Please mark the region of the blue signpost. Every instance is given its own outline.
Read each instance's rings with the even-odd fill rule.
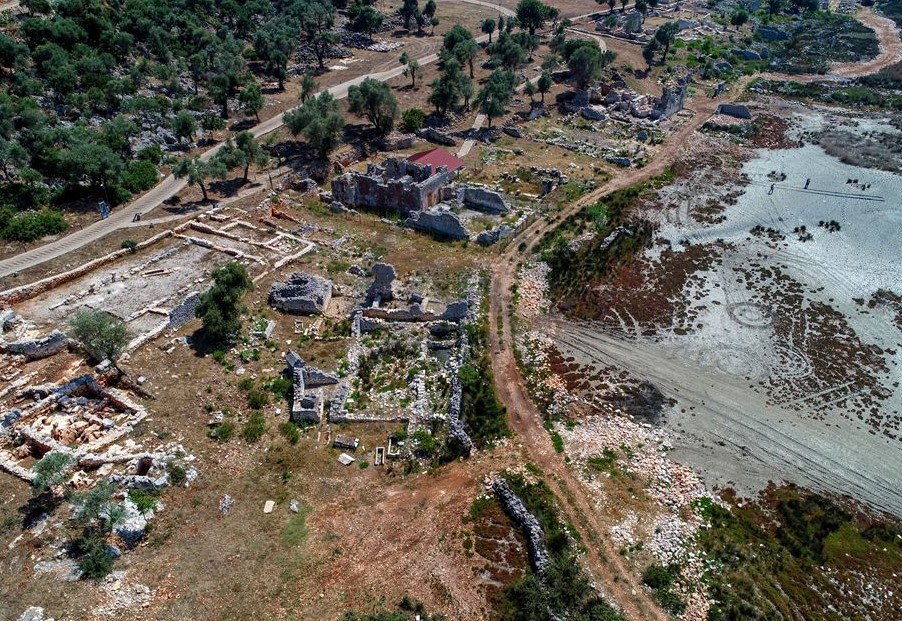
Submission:
[[[101,219],[106,219],[109,215],[109,209],[106,201],[102,200],[98,202],[98,209],[100,213]]]

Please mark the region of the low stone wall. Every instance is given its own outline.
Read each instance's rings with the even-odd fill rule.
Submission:
[[[543,579],[550,560],[545,542],[543,529],[537,518],[527,510],[525,506],[506,481],[499,477],[492,481],[492,489],[509,518],[518,526],[523,529],[527,542],[531,564],[538,575]]]
[[[27,341],[22,341],[0,344],[0,350],[15,355],[22,355],[28,360],[35,360],[51,356],[66,348],[69,342],[67,335],[55,329],[50,335],[42,339]]]
[[[27,285],[23,285],[0,293],[0,306],[8,306],[29,299],[80,277],[94,270],[126,257],[133,251],[126,249],[122,249],[101,257],[97,258],[71,270],[35,282]],[[169,229],[137,244],[135,251],[142,250],[173,234]]]

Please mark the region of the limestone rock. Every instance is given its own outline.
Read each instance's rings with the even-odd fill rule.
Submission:
[[[122,505],[124,510],[122,518],[114,528],[114,533],[121,538],[128,547],[132,547],[138,543],[144,536],[148,524],[147,517],[140,512],[137,506],[130,498],[126,498]]]
[[[45,614],[44,609],[39,607],[30,607],[21,614],[17,621],[54,621],[54,619],[46,617]]]
[[[452,137],[447,135],[432,127],[427,127],[421,129],[416,132],[417,136],[426,140],[440,145],[449,146],[455,146],[458,142]]]
[[[746,120],[751,119],[752,115],[747,106],[738,104],[720,104],[717,109],[717,114],[720,114]]]
[[[580,115],[587,120],[596,121],[604,121],[607,117],[605,110],[599,106],[586,106],[580,110]]]
[[[444,238],[461,240],[469,238],[469,233],[460,221],[457,215],[453,213],[447,205],[440,204],[428,210],[411,213],[404,223],[406,227],[425,232]]]
[[[458,200],[467,207],[476,210],[496,215],[506,213],[510,210],[503,197],[499,193],[483,188],[475,186],[461,185],[458,189]]]
[[[16,355],[23,355],[29,360],[34,360],[48,357],[53,355],[65,348],[68,344],[68,338],[66,334],[55,329],[51,334],[42,339],[26,341],[20,341],[4,344],[3,349],[8,353]]]
[[[371,271],[374,281],[369,288],[367,294],[368,299],[372,300],[378,297],[381,301],[389,301],[394,299],[394,282],[397,276],[394,266],[386,263],[376,263],[372,266]]]

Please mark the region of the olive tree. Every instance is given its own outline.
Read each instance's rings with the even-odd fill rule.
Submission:
[[[106,312],[99,310],[84,310],[75,314],[70,321],[71,334],[91,357],[98,361],[106,359],[115,361],[122,353],[127,345],[128,339],[127,331],[124,323]]]

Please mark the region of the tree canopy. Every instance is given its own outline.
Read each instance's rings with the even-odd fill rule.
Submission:
[[[506,105],[510,102],[516,79],[513,73],[509,71],[495,70],[489,77],[486,83],[477,95],[476,102],[479,106],[480,111],[488,117],[488,126],[491,127],[492,119],[501,116],[504,112]]]
[[[124,323],[104,311],[96,310],[82,310],[74,315],[70,320],[71,334],[82,346],[87,353],[98,362],[107,359],[116,361],[123,352],[128,342],[128,334]]]
[[[224,347],[230,345],[236,341],[241,329],[241,319],[242,307],[240,303],[244,295],[252,289],[253,285],[245,267],[238,262],[231,262],[213,270],[212,275],[214,283],[208,290],[201,294],[200,302],[195,311],[196,316],[202,320],[205,335],[215,345]]]
[[[322,158],[326,158],[330,152],[339,146],[345,123],[345,119],[340,113],[340,106],[329,91],[325,91],[319,95],[306,100],[299,108],[286,113],[284,119],[286,124],[293,135],[303,134],[308,143],[315,149]]]
[[[351,113],[366,117],[380,135],[384,135],[390,133],[400,115],[400,109],[396,98],[387,83],[369,78],[365,78],[359,85],[351,86],[348,91],[349,109]]]
[[[540,28],[548,18],[552,16],[552,9],[539,0],[520,0],[516,8],[516,19],[520,26],[528,31],[530,35],[534,35],[536,30]]]

